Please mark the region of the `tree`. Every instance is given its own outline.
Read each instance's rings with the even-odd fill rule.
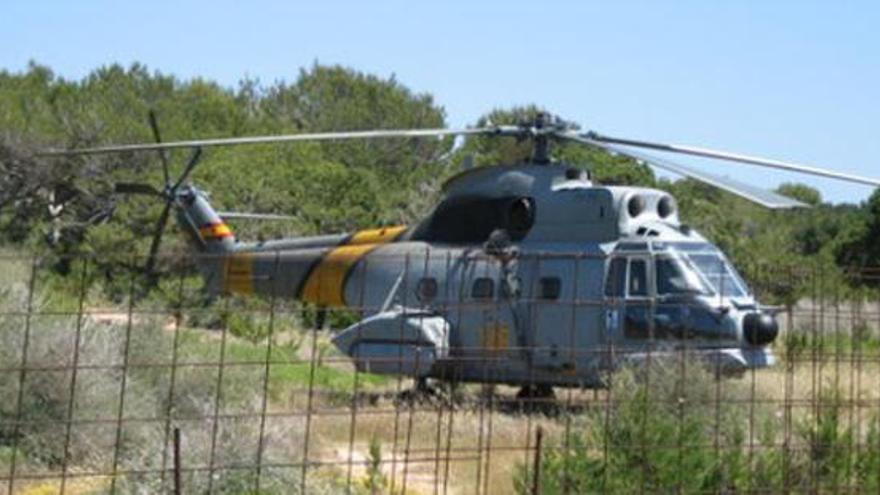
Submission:
[[[136,64],[126,68],[115,64],[98,68],[80,81],[69,81],[54,75],[50,69],[33,63],[23,74],[0,73],[0,170],[3,174],[0,196],[0,234],[4,239],[63,252],[99,252],[109,267],[124,265],[112,253],[131,259],[133,253],[146,254],[162,203],[152,198],[115,197],[112,184],[121,181],[147,182],[161,188],[163,179],[156,152],[47,159],[33,156],[34,150],[46,147],[77,147],[124,142],[148,142],[153,139],[146,117],[149,109],[156,109],[164,140],[231,136],[252,134],[380,128],[445,127],[444,113],[428,94],[416,94],[392,78],[385,79],[340,67],[313,66],[291,84],[280,82],[264,88],[254,81],[244,81],[234,90],[203,79],[181,80]],[[191,179],[212,194],[218,209],[288,213],[300,217],[294,224],[235,225],[244,236],[341,231],[410,220],[423,212],[413,210],[423,185],[435,181],[442,166],[437,157],[448,151],[452,141],[424,140],[386,140],[208,149]],[[179,172],[189,151],[169,152],[173,177]],[[168,235],[162,249],[167,253],[185,249],[180,236]],[[90,227],[113,219],[98,230]]]
[[[835,257],[840,265],[852,268],[862,269],[866,267],[880,267],[880,189],[877,189],[862,205],[857,215],[847,224],[845,234],[835,245]],[[864,281],[869,285],[880,286],[880,282],[873,279],[877,277],[871,277]]]
[[[794,183],[782,183],[775,191],[780,194],[813,206],[817,206],[822,203],[821,193],[816,189],[804,184]]]

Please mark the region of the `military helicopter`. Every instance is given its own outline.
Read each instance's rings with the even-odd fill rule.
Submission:
[[[878,187],[878,180],[796,164],[708,149],[605,136],[594,131],[582,132],[568,123],[543,114],[530,123],[458,129],[374,130],[161,142],[154,118],[150,119],[158,142],[45,152],[54,155],[160,151],[166,183],[162,191],[145,184],[118,184],[118,192],[152,195],[166,201],[151,249],[151,264],[171,210],[191,240],[206,284],[212,291],[298,299],[322,308],[349,307],[361,313],[362,320],[336,334],[332,341],[362,371],[415,378],[420,385],[430,379],[520,386],[520,396],[548,396],[554,386],[599,387],[607,371],[680,351],[723,372],[738,373],[775,363],[769,346],[779,334],[772,308],[762,307],[724,253],[696,231],[681,222],[674,197],[663,190],[594,184],[588,171],[550,160],[552,142],[571,142],[617,154],[700,181],[768,208],[805,207],[797,200],[642,153],[639,149],[699,156],[809,174]],[[442,199],[425,219],[413,226],[389,226],[355,232],[257,242],[239,241],[201,189],[187,182],[204,147],[353,139],[432,138],[475,135],[529,139],[533,145],[532,159],[518,165],[480,167],[463,171],[445,183]],[[190,148],[193,154],[177,181],[170,181],[164,150]]]

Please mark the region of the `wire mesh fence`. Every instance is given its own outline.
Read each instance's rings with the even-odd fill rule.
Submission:
[[[875,290],[880,271],[863,269],[832,278],[819,268],[767,269],[751,284],[758,295],[781,302],[777,308],[759,308],[719,293],[673,297],[662,293],[658,258],[631,255],[618,293],[610,260],[605,255],[557,254],[518,259],[516,268],[500,257],[474,255],[465,270],[461,258],[447,255],[432,265],[423,255],[394,257],[397,277],[371,278],[370,258],[365,258],[341,281],[346,308],[336,310],[293,301],[302,288],[284,287],[267,295],[208,294],[192,266],[155,280],[138,274],[139,259],[109,267],[88,256],[59,260],[6,255],[0,264],[0,483],[8,493],[747,493],[811,492],[880,493],[880,301]],[[781,332],[765,346],[750,344],[741,327],[744,313],[774,312]],[[411,337],[411,329],[439,329],[431,341]],[[357,344],[341,350],[338,338],[346,327]],[[384,312],[403,316],[368,325],[364,319]],[[770,349],[756,361],[746,351]],[[646,263],[643,280],[632,260]],[[739,284],[717,271],[720,283]]]

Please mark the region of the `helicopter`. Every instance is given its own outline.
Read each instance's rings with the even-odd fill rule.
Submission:
[[[163,142],[151,112],[155,143],[49,150],[43,155],[58,156],[159,151],[166,184],[162,190],[140,183],[116,184],[118,193],[147,194],[165,201],[147,261],[152,266],[169,215],[173,212],[181,229],[189,235],[206,288],[215,293],[255,294],[292,299],[324,308],[352,308],[362,319],[334,335],[333,342],[359,371],[411,378],[421,387],[429,380],[520,386],[519,397],[552,396],[554,387],[602,387],[607,373],[624,365],[682,352],[721,372],[735,374],[775,364],[770,345],[780,333],[773,308],[762,306],[725,254],[701,234],[681,221],[675,198],[663,190],[629,186],[605,186],[594,182],[586,169],[550,160],[550,146],[557,142],[575,143],[626,157],[718,188],[773,210],[808,206],[792,198],[646,154],[639,150],[698,156],[820,176],[877,187],[880,180],[770,159],[703,148],[607,136],[594,131],[581,132],[576,126],[542,113],[533,122],[454,129],[373,130],[226,138]],[[402,138],[438,138],[451,136],[511,137],[532,142],[532,157],[521,164],[469,168],[446,181],[441,200],[423,220],[411,226],[386,226],[354,232],[253,242],[239,241],[224,219],[237,216],[214,210],[205,191],[187,181],[205,147],[291,142]],[[176,181],[170,180],[165,150],[192,149],[191,157]]]

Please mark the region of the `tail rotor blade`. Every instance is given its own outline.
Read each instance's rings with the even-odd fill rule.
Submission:
[[[156,259],[160,247],[162,238],[168,219],[173,202],[170,198],[166,203],[164,208],[159,217],[151,244],[145,267],[146,276],[153,277],[155,274]]]
[[[171,189],[172,191],[176,191],[184,182],[188,177],[199,161],[201,156],[202,151],[201,147],[195,147],[185,168],[183,173],[178,179]]]

